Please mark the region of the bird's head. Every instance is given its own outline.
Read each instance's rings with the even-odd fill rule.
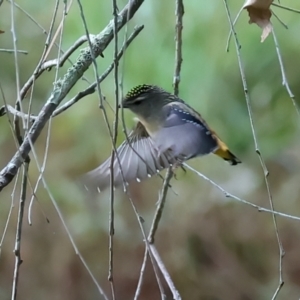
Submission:
[[[127,93],[122,102],[121,107],[129,109],[136,114],[141,116],[148,117],[152,114],[158,113],[163,106],[171,101],[170,94],[159,87],[151,85],[140,85],[133,88]]]

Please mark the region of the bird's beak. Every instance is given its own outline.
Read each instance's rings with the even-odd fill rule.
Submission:
[[[123,108],[121,107],[125,108],[128,108],[128,106],[123,102],[121,102],[118,106],[118,108]]]

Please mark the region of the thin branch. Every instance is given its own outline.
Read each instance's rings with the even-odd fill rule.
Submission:
[[[13,53],[16,51],[13,49],[6,49],[0,48],[0,52]],[[28,53],[28,51],[22,50],[17,50],[16,52],[18,53],[27,55]]]
[[[52,15],[50,27],[48,32],[44,46],[44,49],[39,62],[36,67],[34,72],[33,75],[34,76],[33,81],[35,81],[36,78],[35,75],[39,73],[40,68],[44,61],[46,57],[47,52],[49,49],[49,44],[51,41],[53,31],[56,18],[58,12],[59,2],[60,1],[56,0],[56,2],[54,8],[53,17]],[[58,61],[60,57],[60,52],[59,50],[58,52]],[[58,46],[58,47],[60,51],[61,45],[61,42]],[[64,20],[64,15],[63,18]]]
[[[166,175],[164,179],[162,190],[160,193],[159,199],[157,203],[157,206],[154,217],[152,221],[151,228],[149,232],[147,240],[148,240],[150,245],[154,244],[154,239],[157,228],[160,221],[165,203],[169,185],[170,185],[170,180],[172,179],[173,175],[172,168],[169,168]],[[141,267],[139,279],[136,290],[134,300],[137,300],[140,295],[146,266],[148,255],[148,250],[146,246],[142,265]]]
[[[233,32],[231,28],[230,27],[230,31],[228,35],[226,46],[226,52],[229,52],[229,48],[230,42],[232,35]],[[232,24],[233,28],[234,27],[244,8],[242,6],[239,11]]]
[[[17,225],[14,250],[15,258],[15,262],[13,278],[12,287],[12,292],[11,299],[15,300],[17,296],[19,274],[20,272],[20,265],[22,264],[21,253],[22,223],[23,225],[24,210],[26,195],[27,184],[29,164],[29,158],[27,154],[24,158],[24,164],[22,180],[18,214]],[[14,1],[12,1],[11,10],[11,30],[13,41],[14,57],[14,61],[16,77],[17,100],[16,101],[16,110],[21,110],[22,112],[22,108],[20,101],[20,82],[19,69],[18,58],[17,41],[17,37],[15,29],[15,21],[14,14],[15,16],[14,7]],[[14,117],[14,121],[13,136],[17,139],[18,144],[22,144],[22,138],[20,129],[19,118]],[[23,128],[24,128],[25,122],[23,118]]]
[[[13,279],[12,291],[12,295],[11,299],[14,300],[17,298],[18,283],[20,268],[21,263],[22,264],[21,253],[21,249],[22,227],[24,214],[24,210],[26,197],[27,183],[28,177],[29,161],[29,157],[25,162],[24,166],[22,182],[21,194],[20,198],[18,216],[16,234],[14,251],[15,257],[15,263]]]
[[[4,107],[6,108],[6,112],[10,112],[13,116],[15,116],[19,118],[25,118],[31,120],[29,121],[34,121],[38,118],[37,117],[33,115],[29,115],[25,113],[23,113],[16,109],[10,105],[6,104]]]
[[[277,4],[273,2],[272,3],[271,5],[276,6],[274,7],[282,8],[282,9],[297,13],[300,13],[300,10],[295,9],[285,6]]]
[[[56,82],[58,78],[59,68],[59,63],[62,52],[61,49],[62,49],[62,45],[64,28],[65,21],[68,11],[67,5],[67,1],[62,2],[64,3],[63,14],[62,19],[60,23],[60,29],[62,30],[57,30],[56,34],[57,33],[60,33],[59,36],[58,50],[57,57],[57,62],[55,76],[55,82]],[[47,49],[45,49],[45,54],[44,52],[45,58],[42,59],[44,60],[46,58],[50,51],[52,46]],[[56,13],[56,11],[55,14],[53,17],[53,23]],[[59,4],[59,1],[58,2]]]
[[[276,15],[272,10],[272,13],[274,16],[285,29],[288,29],[288,27],[279,17],[278,15],[277,17],[277,13]]]
[[[113,127],[113,133],[112,144],[113,144],[111,156],[110,167],[110,198],[109,221],[109,264],[108,279],[110,283],[111,291],[113,300],[115,299],[115,289],[113,269],[114,263],[114,240],[113,238],[115,230],[114,227],[114,201],[115,197],[114,188],[114,167],[116,143],[118,134],[119,102],[119,96],[118,73],[119,69],[118,50],[118,32],[117,27],[118,13],[118,9],[116,0],[112,0],[113,17],[114,25],[114,62],[114,75],[115,97],[115,117]]]
[[[21,108],[21,112],[22,110],[23,112],[21,102],[19,105],[18,103],[20,100],[20,85],[19,68],[18,59],[17,38],[15,29],[15,25],[14,14],[15,16],[14,7],[14,0],[12,0],[11,11],[11,30],[13,41],[14,57],[14,61],[16,77],[16,81],[17,97],[16,105],[18,105],[17,109]]]
[[[183,61],[182,54],[182,37],[183,21],[184,9],[183,0],[176,0],[176,6],[175,13],[176,17],[175,34],[175,67],[173,80],[174,94],[177,95],[179,94],[179,84],[181,79],[180,76],[182,61]]]
[[[298,106],[295,100],[295,97],[293,93],[290,88],[286,75],[283,62],[282,56],[280,51],[279,44],[274,30],[272,27],[272,33],[276,51],[279,63],[281,73],[282,77],[282,85],[285,86],[286,90],[288,93],[289,97],[290,97],[298,115],[299,117],[300,115],[300,111]]]
[[[1,257],[3,243],[7,232],[8,226],[12,212],[14,208],[14,198],[15,192],[18,182],[19,173],[18,173],[15,180],[13,190],[11,194],[11,202],[8,214],[7,219],[5,223],[5,225],[2,236],[1,235],[0,248],[0,255]]]
[[[33,189],[32,190],[32,195],[29,203],[28,216],[29,224],[32,225],[31,218],[31,213],[33,205],[33,202],[36,198],[36,193],[43,176],[46,168],[46,166],[48,155],[50,143],[51,124],[52,118],[50,118],[48,126],[48,129],[46,141],[44,156],[42,166],[41,165],[39,176]],[[39,163],[37,162],[36,162],[37,164]],[[44,212],[43,213],[45,216]]]
[[[180,300],[182,299],[172,280],[172,279],[165,266],[154,244],[151,244],[150,247],[151,247],[151,251],[161,272],[162,272],[163,276],[167,283],[173,295],[173,299],[176,300]]]
[[[160,192],[160,196],[157,204],[157,208],[155,212],[148,238],[150,244],[154,244],[155,236],[155,234],[157,230],[159,222],[160,222],[165,203],[167,194],[171,179],[172,179],[173,175],[172,167],[170,167],[167,172],[163,183],[162,191]]]
[[[148,249],[149,248],[145,247],[144,255],[142,265],[141,267],[140,274],[137,286],[135,293],[134,300],[138,300],[138,299],[140,295],[143,282],[145,271],[146,266],[148,257]]]
[[[56,44],[56,42],[55,42],[58,36],[63,30],[64,23],[65,17],[68,14],[73,3],[73,0],[69,0],[71,1],[64,1],[64,15],[65,15],[60,22],[60,23],[57,28],[55,34],[54,32],[53,38],[50,44],[46,53],[45,54],[45,59],[48,57],[50,52],[53,47],[53,45],[55,45],[59,48],[61,47],[61,43]]]
[[[225,196],[225,197],[233,199],[257,209],[260,212],[265,212],[278,215],[279,216],[290,219],[298,221],[300,221],[300,217],[295,216],[293,215],[287,214],[280,212],[271,210],[260,206],[248,201],[236,196],[235,195],[230,193],[223,188],[215,182],[195,169],[188,165],[189,164],[184,163],[184,167],[192,171],[198,175],[200,177],[207,181],[222,192]]]

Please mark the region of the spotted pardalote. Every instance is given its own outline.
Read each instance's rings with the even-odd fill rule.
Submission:
[[[198,113],[181,99],[157,86],[147,85],[140,85],[129,91],[122,101],[121,106],[125,109],[129,109],[137,116],[138,120],[136,126],[125,141],[119,146],[116,152],[113,164],[114,176],[114,186],[118,187],[123,185],[123,177],[126,185],[132,181],[141,181],[172,165],[177,166],[186,161],[193,158],[211,153],[215,154],[227,161],[233,166],[242,162],[229,150],[227,146],[208,125],[199,113]],[[84,182],[86,186],[96,188],[101,191],[110,186],[111,158],[108,158],[104,163],[84,176]]]

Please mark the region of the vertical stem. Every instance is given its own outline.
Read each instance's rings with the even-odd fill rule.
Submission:
[[[20,265],[22,264],[21,253],[21,245],[22,229],[22,225],[24,214],[24,209],[25,205],[26,195],[28,176],[29,163],[29,159],[26,159],[24,165],[22,183],[20,200],[19,205],[18,217],[14,251],[15,257],[15,263],[13,279],[12,291],[12,295],[11,300],[15,300],[17,296],[18,284]]]

